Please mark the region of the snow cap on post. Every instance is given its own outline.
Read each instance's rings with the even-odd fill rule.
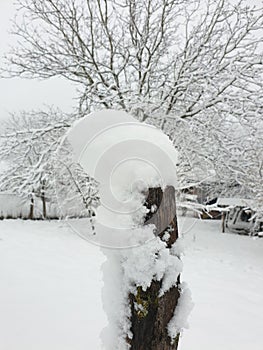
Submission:
[[[154,187],[160,187],[164,189],[168,184],[176,187],[176,167],[177,155],[173,145],[167,136],[155,127],[138,121],[124,111],[105,110],[92,113],[74,123],[65,138],[72,148],[74,162],[79,163],[87,174],[99,181],[99,189],[100,205],[97,209],[96,218],[96,234],[91,237],[86,228],[76,222],[73,227],[84,236],[101,245],[113,247],[124,247],[137,245],[143,243],[151,237],[153,228],[141,228],[148,209],[144,206],[148,189]]]

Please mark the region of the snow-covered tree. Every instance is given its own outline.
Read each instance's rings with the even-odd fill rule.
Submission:
[[[47,215],[46,208],[46,202],[55,200],[54,174],[57,164],[55,157],[55,153],[60,144],[61,139],[65,132],[72,123],[74,116],[62,113],[60,110],[50,109],[46,111],[23,112],[21,115],[13,115],[6,125],[4,133],[0,135],[1,139],[1,144],[0,155],[2,160],[6,160],[7,166],[0,178],[0,189],[12,191],[25,199],[29,198],[31,203],[29,217],[33,219],[34,213],[34,201],[36,197],[40,198],[43,206],[42,215],[45,219]]]
[[[262,20],[262,10],[247,6],[246,1],[214,0],[203,1],[197,0],[141,0],[137,1],[97,0],[93,1],[71,0],[18,0],[20,10],[14,32],[19,38],[19,43],[7,57],[8,61],[6,69],[10,75],[37,78],[47,78],[55,76],[62,76],[77,84],[79,91],[79,103],[84,108],[117,108],[131,112],[142,120],[155,119],[151,122],[162,124],[175,118],[189,119],[191,117],[217,113],[223,109],[232,112],[234,103],[252,96],[247,84],[261,80],[258,72],[262,59],[257,50],[260,39]]]
[[[262,146],[263,134],[263,122],[262,105],[253,113],[248,113],[247,109],[244,115],[235,126],[238,130],[231,134],[231,139],[232,143],[222,140],[222,148],[223,148],[221,160],[224,160],[224,164],[220,169],[224,177],[231,173],[236,182],[241,188],[246,195],[245,198],[251,198],[253,203],[252,208],[256,213],[253,219],[255,219],[254,231],[258,230],[263,220],[263,190],[262,186],[263,182],[263,150]],[[262,101],[262,94],[258,101]]]

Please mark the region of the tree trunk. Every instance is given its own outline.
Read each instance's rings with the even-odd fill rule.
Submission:
[[[159,292],[163,281],[153,281],[150,287],[144,292],[141,287],[137,287],[137,295],[130,294],[129,297],[131,309],[131,330],[133,334],[133,338],[128,341],[131,346],[131,350],[176,350],[178,346],[179,334],[172,345],[171,340],[167,332],[167,325],[173,316],[180,294],[179,289],[180,279],[179,276],[176,285],[159,298]],[[173,230],[167,243],[168,250],[178,237],[178,233],[176,213],[175,194],[174,187],[168,186],[163,193],[162,188],[150,188],[146,204],[147,208],[151,210],[152,206],[158,206],[154,214],[150,211],[146,218],[145,224],[154,223],[157,229],[156,233],[161,239],[169,225]],[[140,313],[134,306],[139,303],[147,305],[147,315]]]
[[[42,194],[41,198],[42,202],[42,206],[43,218],[46,219],[47,217],[46,205],[46,201],[45,194]]]
[[[43,190],[41,194],[42,206],[42,214],[44,219],[48,218],[47,217],[46,202],[45,193]]]
[[[34,217],[34,200],[33,196],[31,196],[30,201],[30,209],[28,219],[31,219],[31,221]]]
[[[40,196],[42,203],[42,215],[45,220],[47,217],[46,203],[45,190],[45,185],[46,181],[45,180],[41,180],[42,184],[41,189]]]

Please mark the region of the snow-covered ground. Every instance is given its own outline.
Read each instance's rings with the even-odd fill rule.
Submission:
[[[254,350],[263,349],[263,256],[263,239],[237,235],[220,233],[220,221],[196,221],[191,230],[185,236],[185,244],[186,248],[184,260],[184,270],[183,279],[187,281],[192,292],[192,296],[195,306],[189,318],[190,328],[185,331],[181,343],[181,350],[243,350],[247,349]],[[188,229],[192,220],[187,219],[184,223],[183,228]]]
[[[101,348],[99,335],[106,322],[100,299],[100,292],[102,285],[100,267],[104,259],[98,247],[91,245],[70,232],[67,226],[57,222],[33,222],[17,220],[0,221],[0,350],[82,350],[90,349],[95,350]]]
[[[100,332],[107,322],[102,306],[101,298],[102,280],[101,266],[105,258],[100,249],[71,232],[67,225],[60,222],[33,222],[17,220],[0,220],[0,349],[7,350],[97,350],[101,350]],[[184,236],[185,254],[183,279],[189,284],[195,306],[189,318],[190,328],[183,333],[180,350],[261,350],[263,346],[263,334],[262,330],[263,320],[263,240],[230,234],[221,234],[219,221],[200,221],[190,218],[181,218],[181,232],[185,232]]]

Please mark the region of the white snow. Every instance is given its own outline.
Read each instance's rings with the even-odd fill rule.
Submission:
[[[191,292],[187,286],[185,282],[180,284],[180,295],[176,309],[176,311],[173,316],[168,325],[168,333],[171,339],[172,344],[178,334],[183,332],[184,330],[189,328],[188,320],[189,314],[190,314],[192,310],[194,305],[192,301],[192,299]]]
[[[80,238],[61,222],[34,222],[18,220],[0,220],[0,349],[7,350],[49,349],[64,350],[84,350],[89,349],[102,350],[100,332],[108,324],[101,300],[102,280],[101,266],[106,259],[98,247]],[[199,221],[193,218],[180,218],[180,231],[185,234],[180,243],[184,245],[185,253],[183,259],[184,267],[182,279],[187,282],[193,298],[194,306],[189,318],[189,329],[184,330],[180,343],[180,350],[198,349],[203,350],[248,350],[261,350],[263,342],[262,324],[263,320],[263,276],[262,272],[263,260],[263,240],[234,234],[221,234],[219,221]],[[112,300],[113,308],[118,302],[118,293]],[[107,284],[118,291],[120,285]],[[110,266],[108,265],[108,275],[111,276]],[[110,291],[108,297],[113,295]]]
[[[196,349],[207,350],[219,350],[223,348],[229,350],[242,350],[249,349],[258,350],[262,349],[263,339],[262,325],[263,319],[263,276],[262,272],[263,260],[263,240],[229,233],[224,234],[220,233],[220,221],[201,221],[189,218],[181,218],[181,232],[186,232],[184,242],[185,249],[183,277],[190,289],[195,306],[189,317],[189,330],[185,330],[182,337],[180,350]]]
[[[172,185],[176,187],[177,183],[176,176],[176,168],[177,152],[168,137],[155,127],[138,121],[123,111],[106,110],[92,113],[74,123],[64,139],[69,142],[73,149],[74,161],[79,162],[85,171],[99,182],[99,194],[101,205],[97,209],[96,221],[105,227],[109,228],[118,235],[120,230],[123,236],[125,230],[141,224],[145,211],[143,204],[146,196],[141,193],[150,187],[154,187]]]
[[[68,350],[101,349],[100,332],[106,322],[100,299],[102,280],[100,267],[105,259],[97,247],[89,244],[81,239],[70,231],[67,225],[57,222],[37,222],[17,220],[5,220],[0,222],[0,350],[27,350],[31,349],[44,350]]]
[[[234,197],[230,198],[220,197],[217,200],[216,205],[223,206],[239,206],[243,207],[250,206],[254,203],[253,202],[252,200],[239,198]]]

